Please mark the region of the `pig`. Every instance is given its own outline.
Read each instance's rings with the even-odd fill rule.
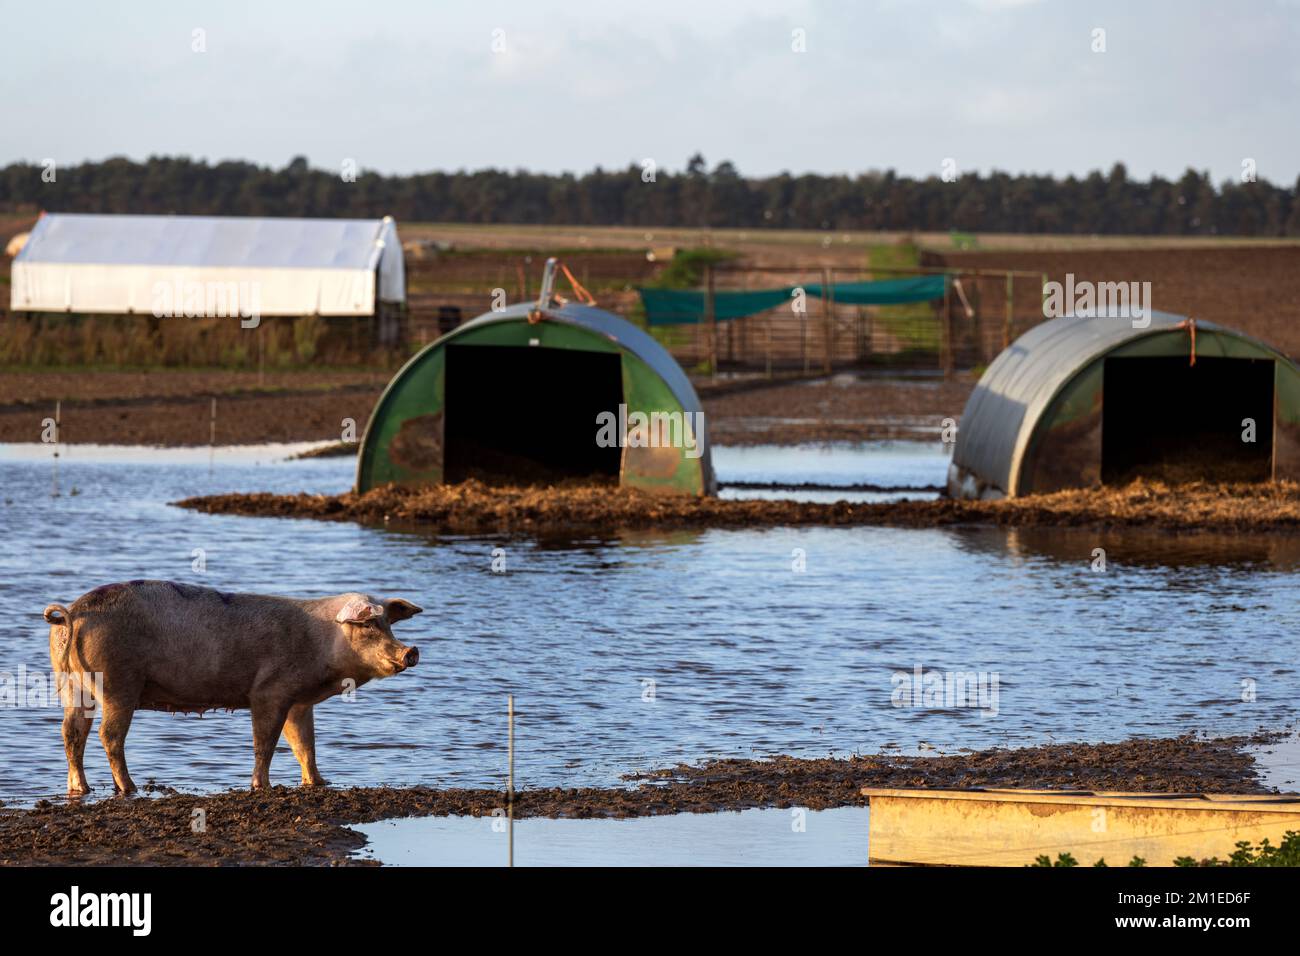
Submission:
[[[316,764],[313,705],[334,695],[415,666],[420,652],[394,638],[390,626],[420,613],[422,608],[398,597],[382,600],[356,592],[312,599],[233,593],[164,581],[140,580],[97,587],[68,606],[52,603],[42,612],[50,627],[50,651],[53,668],[65,692],[62,730],[68,765],[68,793],[75,795],[89,792],[82,759],[95,711],[102,710],[99,733],[118,793],[129,794],[136,789],[127,770],[123,745],[136,709],[202,713],[206,709],[250,709],[252,718],[254,761],[252,788],[269,787],[269,762],[283,732],[300,764],[302,786],[324,785]],[[83,703],[72,700],[74,690],[83,696]]]

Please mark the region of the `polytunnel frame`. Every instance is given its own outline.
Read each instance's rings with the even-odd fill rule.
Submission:
[[[993,361],[980,379],[963,412],[948,476],[948,493],[955,497],[1008,497],[1084,486],[1089,483],[1060,481],[1052,487],[1039,487],[1032,481],[1041,464],[1076,438],[1067,432],[1053,449],[1048,441],[1062,420],[1083,413],[1078,403],[1100,394],[1106,358],[1190,356],[1194,340],[1196,358],[1268,359],[1274,362],[1273,393],[1272,478],[1300,478],[1300,370],[1285,353],[1259,339],[1230,328],[1169,313],[1150,312],[1150,325],[1134,329],[1130,317],[1069,315],[1045,321],[1025,332]],[[1183,335],[1183,345],[1168,346],[1172,335]],[[1100,416],[1102,404],[1088,412]]]
[[[442,482],[447,346],[483,347],[510,346],[616,353],[620,356],[624,402],[629,418],[635,411],[681,413],[700,453],[694,458],[685,447],[622,447],[618,484],[650,490],[715,495],[716,483],[702,405],[687,375],[665,348],[648,333],[620,316],[592,306],[570,303],[550,304],[520,303],[481,315],[447,333],[419,351],[393,376],[371,412],[357,458],[355,489],[359,494],[384,483],[429,484]],[[393,444],[405,424],[415,418],[439,418],[439,422],[428,421],[427,442],[437,441],[438,466],[408,468],[393,460]],[[596,440],[597,422],[591,422],[592,440]]]

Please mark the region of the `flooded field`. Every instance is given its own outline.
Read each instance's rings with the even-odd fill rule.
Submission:
[[[1227,735],[1285,723],[1300,692],[1291,636],[1300,622],[1300,560],[1287,542],[1108,533],[1106,572],[1092,570],[1097,533],[1067,530],[822,528],[624,534],[560,542],[478,537],[432,537],[344,523],[206,515],[169,506],[182,497],[228,491],[339,492],[352,482],[350,459],[283,460],[296,449],[217,450],[124,451],[64,448],[55,496],[48,448],[0,447],[0,518],[8,546],[0,552],[0,610],[6,622],[0,673],[34,679],[48,674],[47,633],[39,610],[108,581],[155,577],[234,590],[310,595],[356,589],[409,598],[427,610],[401,631],[422,653],[418,668],[316,708],[321,772],[338,785],[501,786],[505,767],[505,696],[517,695],[518,786],[611,785],[624,773],[710,757],[918,752],[1202,731]],[[140,712],[126,744],[135,779],[201,792],[247,785],[252,760],[248,714],[211,713],[201,718]],[[717,449],[719,480],[861,482],[892,486],[941,484],[947,460],[937,444],[832,449],[822,459],[798,449]],[[57,706],[14,705],[12,680],[0,714],[6,759],[0,766],[0,800],[19,804],[63,792],[65,766]],[[977,708],[897,698],[917,671],[982,674],[990,691]],[[87,772],[101,794],[111,784],[97,739],[87,750]],[[296,784],[298,768],[283,745],[272,767],[273,783]],[[506,568],[493,573],[494,548]]]

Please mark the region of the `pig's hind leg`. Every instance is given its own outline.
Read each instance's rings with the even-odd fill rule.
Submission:
[[[70,796],[87,794],[91,790],[86,777],[84,767],[84,754],[96,708],[92,686],[83,682],[82,676],[58,672],[60,700],[63,704],[64,714],[62,725],[62,734],[68,767],[67,791]]]
[[[132,694],[117,692],[104,695],[102,702],[102,714],[99,734],[107,756],[117,791],[125,796],[133,793],[136,788],[129,775],[125,758],[124,745],[138,701],[138,693]]]
[[[327,784],[317,769],[315,754],[314,723],[313,705],[309,704],[297,704],[290,709],[284,728],[284,733],[301,768],[303,786],[318,786]]]
[[[73,795],[90,793],[90,788],[84,771],[84,754],[93,718],[93,711],[84,706],[65,706],[62,731],[68,765],[68,794]]]

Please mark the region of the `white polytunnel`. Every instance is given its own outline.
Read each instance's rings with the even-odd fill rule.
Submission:
[[[12,265],[10,311],[214,316],[255,313],[264,316],[373,316],[383,304],[401,304],[407,300],[401,243],[392,217],[372,220],[74,214],[44,213]]]

